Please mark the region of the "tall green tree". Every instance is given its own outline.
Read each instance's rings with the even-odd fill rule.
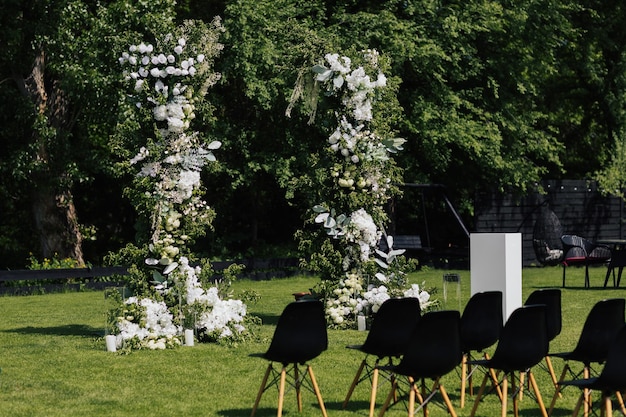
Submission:
[[[15,202],[16,214],[25,212],[32,214],[32,222],[21,216],[21,220],[32,224],[40,246],[40,256],[71,258],[83,265],[83,230],[74,195],[77,185],[89,183],[97,173],[111,173],[115,166],[114,154],[120,151],[108,139],[115,125],[116,115],[113,110],[119,98],[117,58],[115,54],[124,37],[149,28],[159,28],[172,22],[173,1],[163,0],[148,2],[113,1],[105,2],[65,0],[28,1],[6,0],[1,7],[2,30],[0,42],[5,48],[0,58],[0,96],[12,99],[4,101],[2,141],[3,147],[2,173],[12,181],[3,181],[2,189]]]

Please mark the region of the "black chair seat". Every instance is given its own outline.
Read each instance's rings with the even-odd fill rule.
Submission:
[[[474,416],[486,387],[487,380],[491,378],[498,390],[502,403],[502,415],[506,415],[508,381],[509,377],[514,381],[516,373],[524,373],[528,376],[529,386],[531,386],[543,417],[548,416],[539,390],[531,368],[538,364],[548,353],[548,343],[546,324],[546,305],[526,305],[513,311],[503,328],[498,344],[492,358],[487,360],[471,361],[470,364],[479,365],[487,369],[480,388],[475,400],[471,415]],[[514,402],[515,417],[517,417],[519,396],[515,395]],[[494,370],[501,371],[501,380],[499,380]],[[520,382],[520,389],[526,385]]]
[[[425,314],[418,322],[412,335],[406,351],[398,365],[390,367],[391,372],[396,375],[402,375],[408,377],[409,384],[408,391],[409,397],[408,416],[414,416],[415,396],[420,402],[420,408],[424,408],[424,415],[428,414],[426,407],[436,393],[440,392],[448,411],[452,416],[456,416],[454,408],[440,379],[458,366],[461,362],[462,354],[460,340],[460,315],[458,311],[437,311]],[[394,378],[394,383],[381,410],[380,415],[382,417],[389,406],[393,398],[397,397],[398,381]],[[423,387],[425,378],[434,380],[432,391],[424,398],[417,384],[421,381]]]
[[[374,317],[368,335],[362,345],[351,345],[346,348],[356,349],[366,355],[359,367],[341,408],[346,408],[356,386],[365,379],[371,381],[370,404],[369,416],[373,417],[375,408],[379,372],[381,360],[387,359],[387,365],[393,365],[393,358],[398,358],[405,352],[414,329],[421,316],[421,310],[418,298],[408,297],[404,298],[390,298],[383,303]],[[370,364],[368,360],[369,355],[375,357],[374,363]]]
[[[299,374],[298,365],[304,365],[309,361],[319,356],[328,346],[326,323],[323,303],[315,300],[293,302],[288,304],[281,314],[268,350],[264,353],[250,355],[264,358],[270,362],[267,368],[254,404],[251,415],[254,416],[264,392],[272,385],[277,385],[279,390],[277,413],[278,417],[282,415],[285,386],[288,377],[291,385],[297,390],[298,411],[302,411],[302,403],[300,390],[303,386],[315,393],[323,415],[327,417],[325,406],[311,367],[310,365],[306,365],[306,372],[303,376]],[[272,362],[282,363],[280,372],[275,371]],[[310,385],[304,383],[309,381]]]

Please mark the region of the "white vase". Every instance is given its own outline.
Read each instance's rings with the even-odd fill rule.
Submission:
[[[194,331],[191,329],[185,329],[184,334],[185,346],[194,346]]]
[[[358,315],[357,318],[358,331],[365,331],[366,329],[366,320],[365,316],[361,315]]]
[[[116,336],[114,335],[106,335],[105,338],[107,351],[112,352],[116,352]]]

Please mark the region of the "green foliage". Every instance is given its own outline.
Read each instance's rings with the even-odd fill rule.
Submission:
[[[28,260],[29,263],[27,267],[28,269],[35,270],[61,269],[66,268],[78,268],[85,266],[78,264],[76,260],[71,258],[60,258],[56,257],[50,258],[45,258],[41,261],[32,255],[31,255]]]

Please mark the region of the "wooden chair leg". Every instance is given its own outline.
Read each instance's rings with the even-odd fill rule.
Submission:
[[[382,417],[389,406],[391,402],[391,401],[395,394],[394,394],[397,388],[397,381],[394,379],[392,382],[392,386],[390,391],[380,411],[379,416],[380,417]]]
[[[438,388],[442,396],[447,407],[448,411],[451,416],[452,417],[457,417],[457,415],[452,404],[448,395],[443,385],[441,385],[438,380],[437,382],[438,384]]]
[[[267,368],[261,384],[261,386],[258,392],[250,417],[254,417],[255,414],[261,399],[263,393],[266,387],[267,381],[269,377],[270,373],[272,369],[272,364],[270,363]]]
[[[468,371],[467,366],[468,368],[467,360],[468,362],[468,356],[467,354],[463,354],[462,358],[461,367],[461,380],[460,403],[460,407],[464,409],[465,402],[465,398],[466,382]]]
[[[563,381],[566,375],[569,370],[570,369],[568,364],[565,364],[565,365],[559,379],[557,383],[557,388],[553,396],[548,410],[548,414],[551,415],[555,405],[558,398],[562,396],[561,393],[561,388],[559,384],[559,383]]]
[[[529,370],[528,372],[528,376],[529,382],[532,387],[536,397],[537,401],[538,404],[543,417],[548,417],[548,414],[546,409],[540,392],[533,373]]]
[[[372,373],[372,385],[371,389],[370,400],[369,417],[373,417],[375,408],[377,392],[378,381],[378,377],[379,371],[377,366],[375,366]]]
[[[327,413],[322,396],[317,383],[312,369],[310,365],[307,365],[307,368],[309,376],[311,380],[312,385],[322,413],[323,417],[328,417]]]
[[[279,388],[279,396],[278,400],[277,417],[281,417],[282,416],[282,412],[284,400],[285,385],[286,377],[286,367],[283,366],[281,370]]]
[[[501,417],[506,417],[507,411],[508,389],[508,375],[505,373],[503,377],[502,384],[502,397],[501,404],[502,402],[501,411]],[[519,416],[514,416],[517,417]]]
[[[553,385],[555,389],[555,392],[558,391],[557,393],[558,397],[562,399],[562,395],[560,391],[561,390],[558,390],[558,381],[556,377],[554,369],[549,356],[545,357],[546,366],[550,375]]]
[[[584,417],[589,417],[589,412],[591,408],[591,393],[589,389],[585,388],[583,390],[583,409]],[[583,378],[587,380],[590,376],[590,368],[586,366],[583,369]]]
[[[345,409],[354,390],[359,381],[361,375],[366,365],[366,360],[364,359],[361,363],[358,369],[354,379],[349,389],[345,399],[342,405],[342,409]]]
[[[302,410],[302,403],[301,386],[301,382],[299,376],[299,372],[297,363],[295,364],[294,365],[294,382],[296,394],[296,399],[298,410],[301,414]]]
[[[612,417],[612,404],[610,395],[603,395],[604,403],[605,417]]]
[[[478,392],[475,399],[470,416],[470,417],[474,417],[480,401],[484,392],[487,381],[489,379],[489,375],[487,372],[484,377]]]
[[[623,395],[620,391],[617,391],[616,394],[617,399],[621,409],[623,415],[624,414],[626,417],[626,407],[624,402]]]
[[[577,417],[581,407],[582,407],[583,396],[582,391],[578,399],[573,412],[572,417]]]
[[[409,417],[413,417],[414,415],[415,401],[415,397],[417,389],[416,382],[412,381],[410,385],[409,396],[408,411],[408,415]]]

